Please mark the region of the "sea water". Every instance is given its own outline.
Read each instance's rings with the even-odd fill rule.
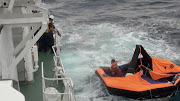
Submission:
[[[95,73],[96,69],[101,66],[110,66],[111,59],[115,59],[119,61],[118,65],[126,63],[130,61],[134,52],[136,44],[142,45],[151,57],[163,58],[171,61],[180,66],[180,0],[112,0],[44,0],[51,12],[55,17],[55,24],[56,28],[60,31],[62,35],[61,46],[61,54],[62,60],[66,73],[73,81],[75,89],[75,96],[77,101],[126,101],[133,100],[128,98],[113,96],[108,94],[103,84],[100,80]],[[180,95],[179,93],[174,97],[172,97],[168,100],[176,101],[180,100]],[[160,101],[163,99],[157,99]]]

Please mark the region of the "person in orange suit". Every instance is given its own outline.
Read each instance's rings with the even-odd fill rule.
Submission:
[[[110,70],[111,68],[111,72],[113,76],[117,77],[121,77],[122,76],[122,72],[120,68],[119,70],[119,66],[117,65],[118,61],[115,61],[113,58],[111,61],[111,65],[112,63]]]

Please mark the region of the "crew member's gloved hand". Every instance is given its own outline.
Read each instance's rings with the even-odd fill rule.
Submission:
[[[57,31],[59,36],[61,37],[61,33],[60,35],[59,31]]]

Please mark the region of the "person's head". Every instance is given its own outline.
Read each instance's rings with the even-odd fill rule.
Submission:
[[[53,21],[54,20],[54,16],[52,15],[49,16],[49,21]]]
[[[115,62],[115,59],[112,59],[111,62],[111,64]]]

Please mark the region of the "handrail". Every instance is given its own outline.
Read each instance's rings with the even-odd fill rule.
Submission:
[[[50,94],[57,95],[68,95],[72,93],[49,93],[42,91],[46,94]]]
[[[16,0],[10,0],[10,1],[8,9],[10,11],[12,11],[14,5],[14,1]]]
[[[46,80],[70,80],[73,81],[69,78],[48,78],[44,77],[44,73],[43,62],[41,63],[42,69],[42,78]]]
[[[70,78],[50,78],[42,77],[46,80],[70,80]]]
[[[44,71],[43,62],[41,63],[42,69],[42,84],[43,96],[43,100],[45,101],[44,96],[44,94],[49,95],[69,95],[68,99],[70,100],[68,101],[72,101],[73,99],[73,93],[74,95],[73,90],[73,84],[71,78],[50,78],[44,77]],[[67,84],[67,92],[61,93],[60,92],[56,93],[51,93],[45,92],[45,89],[49,87],[46,87],[45,80],[52,81],[59,80],[63,80],[64,81],[65,80]]]
[[[54,59],[54,62],[56,67],[58,62],[59,63],[63,70],[64,73],[65,73],[64,67],[61,60],[61,57],[60,56],[56,54],[55,49],[54,49],[56,46],[52,46],[53,47],[53,50],[55,55],[53,58]],[[59,61],[58,61],[58,58],[59,58]],[[60,47],[60,46],[59,47]],[[59,63],[60,62],[60,63]]]
[[[41,68],[42,76],[43,78],[44,76],[44,70],[43,61],[41,64],[42,70]]]

